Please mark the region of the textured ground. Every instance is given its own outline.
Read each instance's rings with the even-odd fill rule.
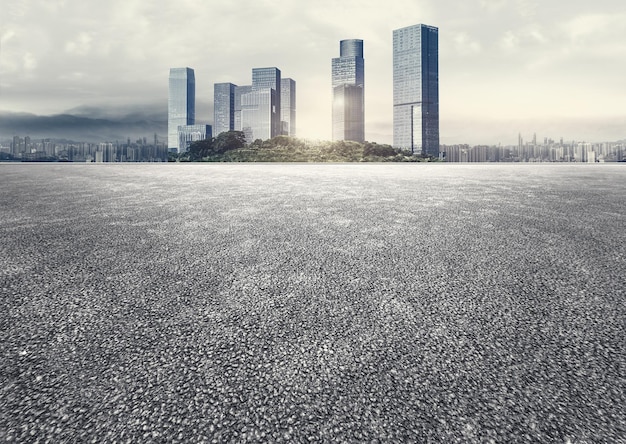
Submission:
[[[364,441],[373,442],[626,442],[625,278],[626,274],[626,168],[622,165],[80,165],[4,165],[0,166],[0,441],[49,442],[242,442]]]

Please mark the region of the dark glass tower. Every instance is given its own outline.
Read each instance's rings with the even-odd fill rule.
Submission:
[[[173,149],[179,149],[178,126],[195,124],[195,79],[194,70],[190,68],[171,68],[169,76],[168,117],[168,148]]]
[[[395,148],[407,149],[416,154],[439,156],[439,100],[438,57],[438,28],[421,24],[393,30],[393,97],[394,119],[393,144]]]
[[[364,72],[363,39],[340,40],[340,58],[332,58],[332,77],[333,99],[332,115],[333,131],[333,140],[348,140],[364,142]]]
[[[224,132],[235,130],[235,93],[236,85],[229,83],[216,83],[214,86],[214,123],[213,127],[215,132],[215,137]]]

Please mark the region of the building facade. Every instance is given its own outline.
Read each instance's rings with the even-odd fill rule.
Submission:
[[[244,85],[242,86],[236,86],[234,93],[234,130],[239,131],[243,131],[242,127],[241,112],[242,109],[241,104],[241,99],[242,95],[249,93],[252,89],[252,85]]]
[[[252,84],[249,92],[241,94],[241,129],[245,134],[248,143],[258,139],[266,140],[281,134],[281,105],[280,101],[281,95],[281,73],[279,69],[275,67],[268,68],[254,68],[252,71]]]
[[[275,90],[271,88],[261,88],[263,89],[253,90],[241,96],[241,113],[242,127],[247,143],[250,143],[257,139],[266,140],[270,139],[276,136],[276,126],[278,121],[277,108],[277,94]]]
[[[439,156],[439,87],[438,64],[438,28],[421,24],[393,30],[393,147],[409,150],[415,154]]]
[[[235,130],[235,90],[237,86],[231,83],[216,83],[214,86],[214,123],[213,127],[216,136],[224,132]]]
[[[168,117],[168,149],[172,150],[175,149],[179,152],[178,148],[179,146],[178,127],[185,125],[195,125],[195,79],[194,70],[190,68],[171,68],[169,76]]]
[[[364,133],[364,73],[363,40],[354,39],[340,41],[340,57],[332,59],[332,82],[333,94],[332,117],[332,130],[333,140],[349,140],[363,142],[365,138]]]
[[[281,134],[293,137],[296,137],[296,82],[290,78],[283,78],[281,81],[281,98],[280,102],[281,106],[281,113],[280,117],[281,123]]]
[[[212,125],[196,124],[194,125],[180,125],[178,128],[178,152],[180,153],[187,152],[192,142],[203,140],[212,137]]]

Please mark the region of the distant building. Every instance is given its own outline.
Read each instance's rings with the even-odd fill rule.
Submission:
[[[98,150],[95,154],[101,153],[101,159],[96,161],[103,162],[117,162],[117,151],[113,143],[109,142],[101,143],[100,142]]]
[[[397,148],[406,149],[416,154],[439,156],[439,87],[438,64],[438,28],[421,24],[393,30],[393,120],[394,124],[393,135],[393,146]]]
[[[213,128],[216,136],[223,132],[235,130],[235,91],[237,86],[231,83],[216,83],[214,86],[214,123]]]
[[[168,146],[169,150],[178,149],[179,144],[178,127],[184,125],[195,125],[195,79],[194,70],[190,68],[171,68],[169,78],[168,117]]]
[[[14,136],[13,139],[11,146],[11,154],[17,156],[17,155],[22,153],[23,139],[22,139],[18,136]]]
[[[282,126],[281,134],[296,137],[296,82],[290,78],[283,78],[281,81],[281,100],[280,98],[281,113],[280,118]]]
[[[340,57],[332,59],[332,82],[333,94],[332,117],[332,140],[349,140],[363,142],[365,138],[364,133],[364,72],[363,39],[340,40]]]
[[[187,152],[192,142],[203,140],[212,137],[212,125],[207,125],[197,124],[195,125],[180,125],[177,130],[179,143],[178,141],[177,149],[179,153]]]

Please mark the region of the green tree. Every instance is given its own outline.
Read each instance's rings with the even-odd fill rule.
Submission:
[[[396,156],[398,153],[398,151],[389,145],[383,144],[384,145],[379,145],[374,142],[365,142],[363,152],[363,156],[365,157],[369,156],[388,157]]]
[[[227,131],[219,134],[215,140],[213,145],[213,149],[215,153],[224,153],[233,150],[243,148],[245,145],[245,134],[241,131]]]
[[[250,145],[250,147],[255,148],[261,148],[263,145],[263,140],[259,138],[260,139],[255,139]]]
[[[189,147],[188,154],[190,160],[198,160],[211,154],[215,153],[215,141],[212,137],[207,139],[192,142]]]

